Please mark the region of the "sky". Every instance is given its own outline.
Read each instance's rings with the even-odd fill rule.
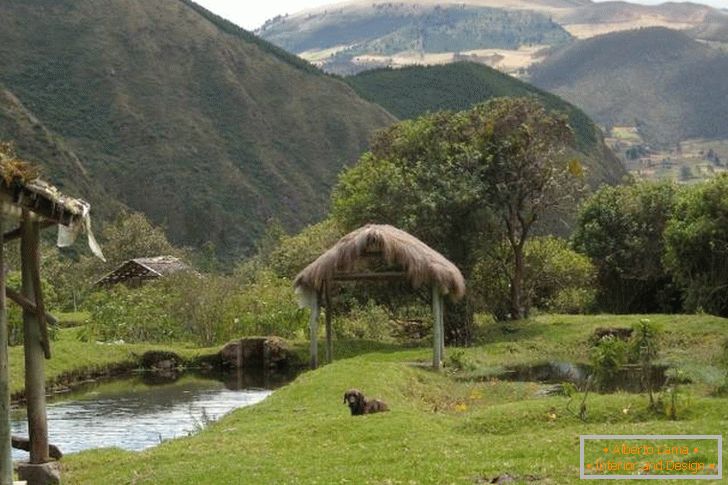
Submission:
[[[305,9],[340,2],[329,0],[196,0],[196,2],[215,13],[249,30],[257,28],[266,20],[279,15],[294,13]],[[723,8],[728,8],[728,0],[692,0],[696,3],[701,3]],[[664,0],[630,0],[635,3],[654,4],[662,3]]]

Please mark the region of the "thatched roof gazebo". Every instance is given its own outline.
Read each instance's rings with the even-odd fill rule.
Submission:
[[[318,321],[322,300],[326,308],[326,321],[327,361],[331,361],[333,357],[330,290],[332,283],[336,281],[381,280],[405,279],[414,289],[429,286],[432,290],[432,301],[434,317],[433,328],[433,367],[437,369],[441,367],[444,349],[443,299],[446,295],[455,300],[462,298],[465,292],[465,281],[458,268],[438,252],[408,233],[389,225],[369,224],[346,235],[297,275],[294,286],[303,304],[312,309],[310,324],[311,356],[311,368],[317,367],[317,347]],[[372,262],[382,263],[387,269],[383,271],[371,271]]]
[[[9,145],[0,143],[0,484],[12,483],[11,439],[9,414],[10,402],[8,363],[8,332],[6,306],[6,297],[14,301],[22,308],[23,318],[25,376],[25,392],[29,429],[29,441],[30,463],[19,464],[18,472],[21,478],[36,482],[53,468],[49,455],[48,430],[46,416],[44,360],[52,357],[46,322],[55,320],[45,309],[40,276],[40,230],[47,227],[58,226],[58,247],[70,246],[79,234],[85,232],[92,252],[103,260],[103,255],[90,230],[90,205],[84,201],[66,196],[53,186],[38,179],[37,172],[33,167],[17,158]],[[20,238],[22,284],[18,291],[5,287],[6,266],[5,243]]]

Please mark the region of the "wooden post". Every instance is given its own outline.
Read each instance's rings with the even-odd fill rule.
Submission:
[[[45,354],[43,343],[43,336],[38,315],[39,314],[23,309],[25,369],[25,389],[28,415],[29,435],[31,444],[30,455],[30,464],[36,464],[49,462],[48,432],[46,417],[45,384],[44,362]],[[29,300],[37,303],[41,288],[36,285],[38,279],[39,247],[40,227],[38,222],[32,221],[26,215],[22,223],[21,252],[22,286],[22,294]]]
[[[332,319],[332,307],[330,293],[330,284],[328,281],[324,283],[324,294],[326,311],[325,316],[326,344],[326,355],[327,363],[333,363],[333,342]]]
[[[0,485],[11,485],[13,481],[12,452],[10,422],[10,405],[8,343],[8,326],[6,308],[5,283],[4,245],[3,236],[4,232],[2,216],[0,214]]]
[[[441,325],[442,317],[442,300],[438,286],[433,284],[432,293],[433,317],[433,368],[440,371],[442,363],[442,329]]]
[[[311,312],[309,327],[310,327],[310,365],[311,369],[316,369],[318,364],[318,344],[317,340],[318,336],[318,321],[320,310],[320,305],[319,296],[317,293]]]
[[[445,299],[442,294],[439,294],[439,298],[440,304],[439,302],[440,310],[439,320],[440,334],[440,349],[441,347],[440,355],[443,362],[445,359],[445,332],[444,327]]]

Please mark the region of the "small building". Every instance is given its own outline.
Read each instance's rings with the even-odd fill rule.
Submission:
[[[135,288],[140,287],[145,281],[152,280],[168,276],[183,271],[192,271],[192,268],[180,259],[173,256],[156,256],[158,257],[137,258],[129,260],[123,263],[116,269],[106,275],[97,281],[95,285],[101,287],[109,287],[119,283],[123,283],[130,287]]]

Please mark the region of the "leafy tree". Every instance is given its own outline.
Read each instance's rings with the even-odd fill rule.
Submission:
[[[523,317],[523,247],[535,224],[547,210],[567,200],[580,184],[581,167],[578,162],[566,160],[567,147],[574,142],[571,130],[563,118],[547,113],[536,100],[528,98],[499,98],[458,113],[442,112],[399,123],[375,137],[371,151],[342,175],[333,195],[333,215],[346,229],[369,222],[391,223],[411,232],[442,252],[457,264],[467,277],[481,248],[495,245],[505,236],[512,253],[509,275],[513,290],[510,295],[511,318]],[[462,306],[449,308],[446,314],[446,329],[451,340],[468,340],[472,313]]]
[[[129,259],[141,257],[149,257],[161,255],[174,255],[181,256],[182,252],[170,243],[162,229],[153,225],[142,213],[125,211],[120,213],[112,224],[106,226],[101,233],[101,239],[103,246],[103,251],[106,258],[108,267],[114,267]]]
[[[690,311],[702,310],[723,316],[728,316],[728,175],[722,174],[709,181],[683,191],[678,199],[674,214],[665,231],[666,249],[665,261],[667,266],[674,274],[676,281],[684,288],[686,309]]]
[[[567,160],[567,147],[574,142],[572,132],[564,118],[547,114],[542,105],[526,98],[513,99],[501,99],[483,106],[488,112],[480,151],[487,156],[481,180],[486,186],[485,195],[492,209],[499,217],[512,252],[513,262],[509,273],[511,317],[517,320],[527,315],[527,309],[524,299],[525,258],[524,253],[525,243],[535,224],[549,209],[560,206],[573,199],[583,186],[582,181],[583,170],[579,160]]]
[[[582,205],[573,239],[575,248],[590,257],[597,267],[598,292],[597,301],[600,308],[606,311],[620,313],[646,313],[662,311],[674,311],[680,309],[680,296],[674,285],[670,272],[663,264],[664,245],[663,234],[674,209],[677,188],[673,184],[644,182],[632,185],[602,188]]]
[[[562,313],[584,313],[591,310],[595,295],[593,285],[596,275],[596,270],[588,257],[571,249],[566,241],[552,236],[531,238],[525,246],[526,272],[524,282],[524,289],[527,307]],[[508,303],[509,289],[508,269],[504,263],[508,258],[485,257],[475,265],[471,278],[473,290],[479,303],[477,310],[489,313],[498,319],[506,318],[510,310]],[[507,245],[502,245],[501,250],[507,254],[508,250]]]

